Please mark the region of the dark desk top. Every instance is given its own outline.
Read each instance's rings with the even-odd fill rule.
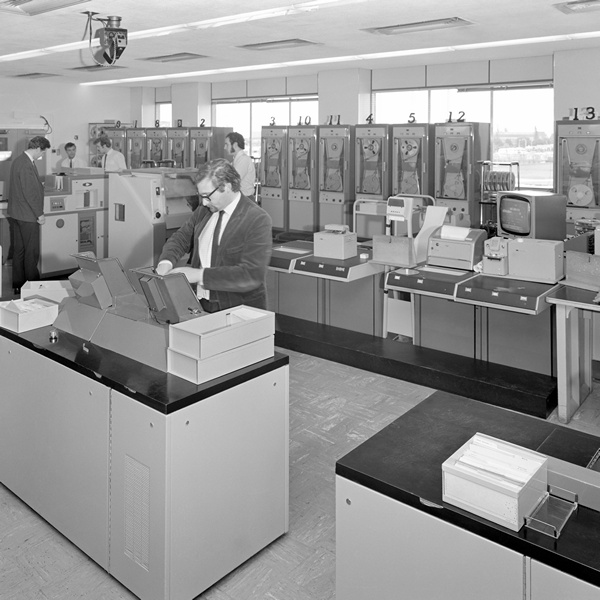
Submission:
[[[591,311],[600,312],[600,304],[592,302],[598,292],[565,285],[561,285],[547,296],[546,301],[552,304],[560,304]]]
[[[164,414],[169,414],[209,397],[288,364],[289,356],[277,353],[274,357],[228,374],[199,385],[143,364],[124,356],[97,346],[65,332],[59,332],[58,341],[52,343],[49,339],[50,327],[45,327],[18,334],[0,328],[0,335],[93,379],[121,392]]]
[[[524,527],[515,532],[442,501],[442,463],[476,433],[483,433],[585,467],[600,446],[600,438],[550,423],[541,419],[438,391],[338,461],[336,465],[336,474],[423,511],[443,520],[600,587],[600,513],[582,506],[572,515],[558,540]],[[435,504],[428,507],[421,500]]]

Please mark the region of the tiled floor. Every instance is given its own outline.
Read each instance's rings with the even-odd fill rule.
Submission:
[[[290,357],[290,531],[199,597],[208,600],[328,600],[335,598],[335,551],[334,468],[336,460],[429,395],[433,390],[286,350]],[[5,600],[113,600],[134,599],[132,595],[6,489],[0,485],[0,599]]]

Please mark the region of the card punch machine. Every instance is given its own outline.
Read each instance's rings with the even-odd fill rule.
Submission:
[[[57,330],[66,332],[83,340],[83,351],[86,352],[86,340],[101,347],[129,357],[160,370],[167,372],[167,351],[169,332],[168,325],[177,323],[206,315],[185,276],[180,274],[157,275],[152,268],[132,269],[128,278],[117,258],[98,259],[91,253],[79,253],[74,256],[80,269],[69,277],[76,296],[63,299],[54,326]]]
[[[484,230],[447,225],[443,225],[434,230],[429,239],[427,258],[427,265],[434,266],[468,270],[474,270],[474,266],[482,260],[484,245],[487,235]]]

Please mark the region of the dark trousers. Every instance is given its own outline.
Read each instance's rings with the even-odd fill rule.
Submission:
[[[38,267],[38,263],[40,254],[40,235],[39,224],[36,222],[29,222],[12,219],[13,225],[14,238],[13,243],[13,257],[12,272],[13,288],[21,288],[26,281],[38,281],[40,278]]]

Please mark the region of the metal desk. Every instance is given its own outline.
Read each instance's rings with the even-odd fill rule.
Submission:
[[[359,246],[359,255],[345,260],[314,257],[312,242],[293,241],[273,248],[267,281],[269,290],[269,309],[277,313],[367,334],[380,336],[382,327],[383,295],[381,280],[385,269],[384,265],[371,261],[372,251],[368,248]]]
[[[592,303],[597,292],[561,285],[546,298],[547,303],[556,305],[557,354],[558,417],[561,422],[567,423],[592,390],[593,312],[600,312],[600,305]]]

